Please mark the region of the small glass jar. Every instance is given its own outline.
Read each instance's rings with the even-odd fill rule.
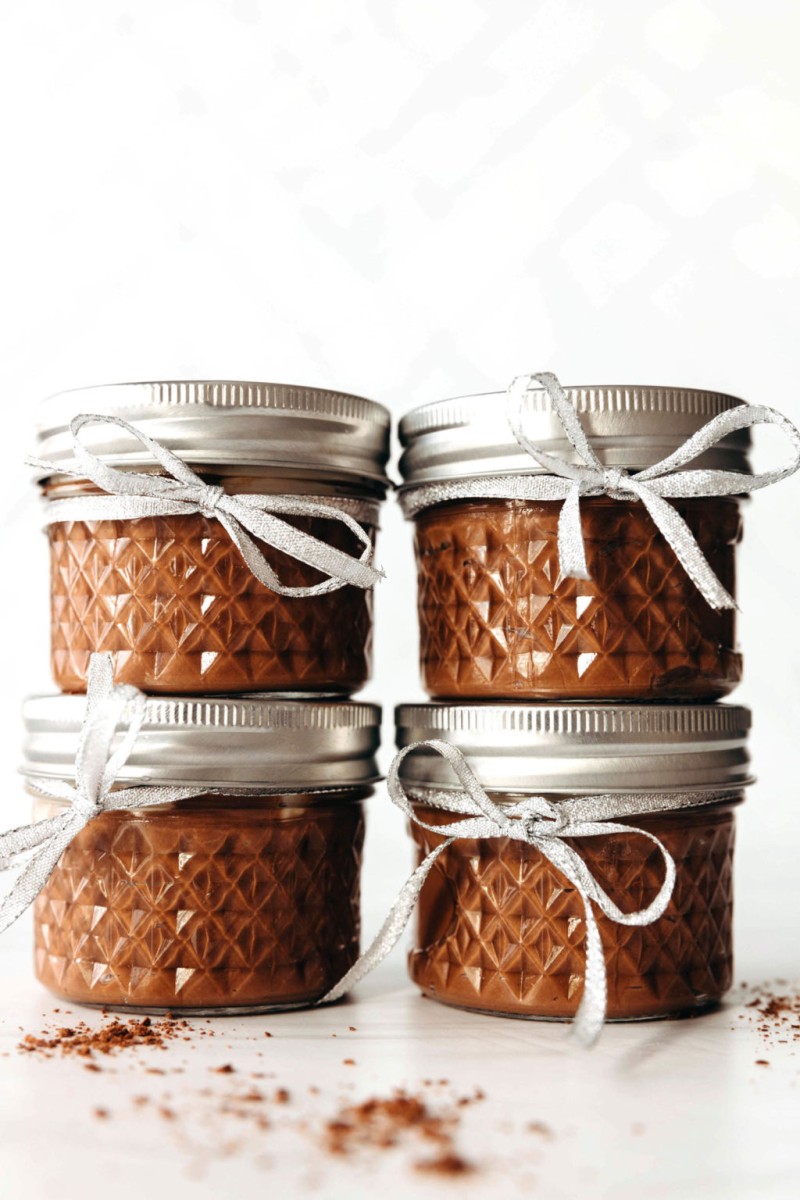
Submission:
[[[606,963],[609,1020],[658,1018],[699,1011],[717,1003],[732,984],[732,938],[734,815],[749,780],[746,744],[749,710],[731,706],[472,706],[420,705],[398,708],[398,746],[436,738],[457,746],[493,801],[503,807],[533,794],[553,800],[617,792],[634,799],[645,794],[692,793],[702,804],[676,811],[626,816],[615,820],[657,836],[676,862],[676,885],[666,911],[654,923],[637,927],[614,923],[595,908]],[[582,897],[535,846],[503,837],[483,840],[460,838],[440,854],[426,880],[418,904],[416,942],[409,961],[412,980],[429,997],[459,1007],[497,1015],[549,1019],[573,1018],[582,996],[586,962],[586,924]],[[601,887],[625,913],[651,905],[664,881],[664,862],[657,847],[638,833],[617,833],[569,840]],[[401,779],[419,817],[432,826],[456,821],[452,770],[442,758],[422,748],[402,761]],[[412,833],[421,860],[444,839],[412,823]]]
[[[154,807],[106,811],[94,818],[70,843],[34,904],[35,974],[48,989],[66,1001],[128,1011],[220,1014],[278,1010],[312,1005],[327,993],[359,956],[360,873],[364,828],[363,804],[378,777],[375,756],[379,741],[380,710],[372,705],[336,702],[320,704],[252,699],[148,699],[144,728],[117,782],[121,786],[172,784],[197,787],[197,796]],[[27,737],[25,770],[38,819],[56,814],[64,806],[35,792],[48,779],[69,779],[85,702],[76,697],[33,697],[25,706]]]
[[[114,655],[116,679],[150,692],[204,694],[250,691],[350,694],[365,685],[372,667],[373,591],[350,585],[310,597],[277,594],[256,579],[217,518],[198,513],[117,519],[63,519],[48,525],[51,565],[51,656],[54,681],[65,692],[85,691],[90,654],[107,650]],[[54,467],[39,479],[48,502],[98,496],[97,486],[58,473],[71,462],[70,419],[81,413],[119,416],[181,456],[209,486],[220,486],[230,495],[270,494],[313,497],[354,517],[375,544],[380,500],[385,496],[390,415],[377,403],[338,393],[279,385],[201,382],[129,384],[64,393],[43,403],[39,421],[39,456]],[[158,469],[151,456],[131,435],[115,426],[90,424],[81,429],[81,440],[108,465],[138,472]],[[315,515],[282,517],[289,523],[357,559],[363,548],[353,532],[336,519]],[[259,547],[284,587],[309,587],[325,578],[314,568],[259,541]]]
[[[431,404],[411,412],[401,421],[403,502],[415,524],[421,669],[425,690],[434,699],[684,701],[714,700],[730,692],[740,681],[743,661],[736,647],[734,610],[714,610],[699,592],[641,502],[586,496],[579,503],[589,579],[563,578],[559,568],[558,529],[561,501],[524,498],[524,479],[542,474],[541,466],[519,447],[504,416],[504,395],[484,395]],[[702,391],[621,386],[565,389],[603,466],[636,471],[654,465],[720,412],[742,403],[733,397]],[[735,593],[735,550],[741,538],[740,500],[729,497],[670,501],[691,530],[709,565],[728,592]],[[580,462],[556,421],[546,391],[528,391],[525,430],[531,442],[571,463]],[[731,435],[691,463],[691,467],[747,471],[747,431]],[[469,498],[456,496],[465,480],[473,491]]]

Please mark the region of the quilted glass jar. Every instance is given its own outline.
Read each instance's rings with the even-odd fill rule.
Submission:
[[[95,817],[70,843],[34,904],[35,968],[38,979],[57,996],[72,1002],[130,1011],[200,1013],[269,1011],[307,1006],[324,996],[359,956],[360,873],[364,828],[363,804],[376,782],[380,710],[364,703],[271,701],[262,697],[190,699],[148,698],[144,728],[117,782],[124,787],[169,784],[197,787],[197,796],[150,808],[106,811]],[[70,779],[85,701],[82,696],[37,697],[26,702],[26,773],[37,819],[61,812],[64,806],[35,790],[49,779]]]
[[[181,457],[206,484],[231,496],[299,497],[331,507],[355,520],[374,544],[380,501],[385,494],[390,416],[381,406],[360,398],[327,391],[266,384],[191,382],[117,385],[62,394],[43,403],[39,418],[39,457],[53,469],[38,471],[47,504],[51,570],[51,655],[54,680],[63,691],[85,691],[90,654],[107,650],[114,655],[116,679],[154,693],[202,694],[261,691],[301,694],[350,694],[365,685],[371,670],[373,607],[372,589],[350,584],[314,595],[280,594],[255,577],[215,512],[148,514],[121,519],[98,512],[84,517],[85,501],[99,497],[96,484],[63,473],[75,466],[69,422],[81,412],[122,418]],[[97,423],[83,427],[80,438],[103,463],[131,474],[159,471],[150,453],[124,429]],[[355,559],[363,549],[352,529],[335,518],[315,514],[282,516],[282,520]],[[326,578],[312,565],[264,542],[256,544],[283,587],[302,590]]]
[[[525,497],[526,481],[542,476],[542,467],[517,444],[504,414],[505,395],[491,394],[431,404],[410,412],[401,422],[403,503],[415,526],[421,671],[425,690],[435,699],[681,701],[710,701],[729,693],[740,681],[743,665],[737,648],[734,609],[715,610],[706,601],[641,502],[597,495],[580,499],[581,523],[589,579],[565,578],[560,571],[558,531],[562,502]],[[718,413],[742,403],[732,397],[703,391],[623,386],[566,389],[602,465],[634,472],[655,465]],[[671,500],[727,592],[735,594],[735,550],[741,538],[740,499],[729,497]],[[533,389],[527,393],[526,434],[539,447],[573,464],[579,462],[555,417],[546,391]],[[690,464],[694,468],[747,471],[748,432],[730,435]],[[458,497],[466,482],[472,495]]]
[[[655,1018],[699,1011],[718,1002],[732,983],[733,860],[735,812],[749,780],[746,741],[750,712],[734,706],[510,706],[416,705],[397,709],[399,747],[434,738],[457,746],[491,799],[502,808],[534,794],[555,802],[607,793],[621,796],[638,814],[615,819],[658,838],[676,863],[675,887],[664,914],[651,924],[631,926],[615,923],[595,907],[607,974],[607,1018],[614,1020]],[[425,882],[418,902],[416,939],[409,960],[411,978],[427,996],[458,1007],[505,1016],[562,1019],[574,1017],[582,995],[586,963],[586,924],[583,900],[576,889],[536,847],[504,836],[482,839],[462,837],[439,854]],[[596,881],[624,913],[644,908],[654,901],[666,875],[659,847],[632,830],[569,840]],[[433,751],[421,748],[403,759],[400,778],[419,818],[434,827],[455,821],[457,785],[450,766]],[[648,796],[689,795],[697,807],[647,813]],[[444,839],[412,822],[420,862]]]

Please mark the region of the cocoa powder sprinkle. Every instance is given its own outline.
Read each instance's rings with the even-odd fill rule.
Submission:
[[[348,1156],[359,1152],[390,1149],[410,1139],[435,1142],[440,1151],[432,1158],[425,1157],[412,1163],[417,1170],[429,1173],[459,1175],[473,1172],[476,1168],[460,1156],[456,1150],[454,1134],[460,1119],[454,1114],[436,1113],[420,1098],[401,1089],[386,1097],[374,1097],[359,1104],[344,1106],[325,1126],[325,1144],[329,1153],[339,1156]]]
[[[26,1034],[18,1044],[18,1049],[25,1053],[33,1053],[46,1057],[75,1055],[81,1057],[90,1057],[96,1053],[106,1055],[134,1047],[143,1046],[164,1049],[168,1041],[175,1039],[189,1023],[165,1019],[154,1021],[148,1017],[126,1021],[115,1018],[107,1019],[99,1028],[93,1029],[82,1021],[71,1027],[62,1026],[38,1035]],[[89,1069],[100,1069],[90,1065]]]

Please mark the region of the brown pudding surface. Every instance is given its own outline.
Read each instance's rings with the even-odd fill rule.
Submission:
[[[215,519],[194,515],[96,521],[64,521],[49,526],[51,561],[51,656],[54,681],[63,692],[85,692],[90,654],[109,650],[115,658],[115,679],[150,692],[205,694],[255,690],[354,693],[366,683],[372,666],[373,592],[352,586],[314,597],[284,597],[269,590],[253,576],[223,528]],[[284,520],[339,549],[357,556],[363,548],[343,523],[325,518],[289,516]],[[309,586],[324,579],[318,571],[259,542],[268,562],[286,586]],[[236,480],[239,490],[258,490],[261,480],[244,487]],[[63,488],[52,495],[76,494]],[[374,538],[374,528],[363,526]]]
[[[580,503],[590,581],[560,578],[557,537],[560,503],[501,499],[456,501],[421,511],[415,518],[422,683],[432,698],[659,700],[711,700],[730,692],[741,679],[741,657],[735,650],[734,612],[713,610],[693,584],[642,505],[589,496]],[[735,546],[741,537],[741,519],[736,498],[675,501],[713,570],[730,593],[734,591]]]
[[[440,855],[424,885],[419,901],[417,940],[409,961],[411,978],[430,997],[454,1005],[501,1015],[561,1018],[574,1016],[582,993],[585,967],[585,923],[583,902],[570,883],[532,847],[510,839],[458,840]],[[719,805],[691,811],[630,819],[630,823],[658,836],[676,861],[677,877],[673,896],[662,918],[647,927],[627,927],[612,922],[594,908],[604,948],[608,982],[608,1018],[617,1019],[661,1017],[702,1008],[720,999],[732,982],[732,864],[734,841],[733,809]],[[652,903],[664,879],[664,866],[658,849],[641,836],[617,834],[571,841],[601,885],[624,912]],[[412,824],[412,832],[422,858],[442,839]],[[447,824],[453,815],[418,805],[421,818],[431,824]]]
[[[152,1010],[219,1010],[304,1005],[319,999],[353,965],[359,950],[360,869],[364,830],[362,791],[347,799],[294,796],[251,798],[202,797],[147,811],[111,811],[97,817],[71,842],[34,905],[36,975],[45,986],[62,998],[88,1004]],[[43,816],[59,809],[38,803]]]

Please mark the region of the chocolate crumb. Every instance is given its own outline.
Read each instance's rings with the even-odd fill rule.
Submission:
[[[105,1120],[109,1118],[110,1114],[108,1109],[100,1107],[98,1107],[93,1110],[94,1117],[101,1120]]]
[[[343,1065],[354,1066],[356,1065],[356,1061],[351,1058],[347,1058],[343,1060]]]
[[[209,1069],[214,1073],[223,1074],[230,1074],[235,1073],[235,1069],[232,1064],[228,1063],[217,1067]]]
[[[291,1098],[290,1093],[286,1088],[278,1088],[274,1095],[274,1102],[281,1105],[289,1103]]]
[[[526,1127],[528,1131],[546,1138],[551,1138],[553,1135],[551,1128],[543,1121],[538,1120],[529,1122]]]
[[[420,1160],[414,1164],[414,1169],[421,1172],[451,1176],[462,1175],[475,1172],[475,1167],[460,1156],[452,1152],[447,1152],[429,1160]]]

